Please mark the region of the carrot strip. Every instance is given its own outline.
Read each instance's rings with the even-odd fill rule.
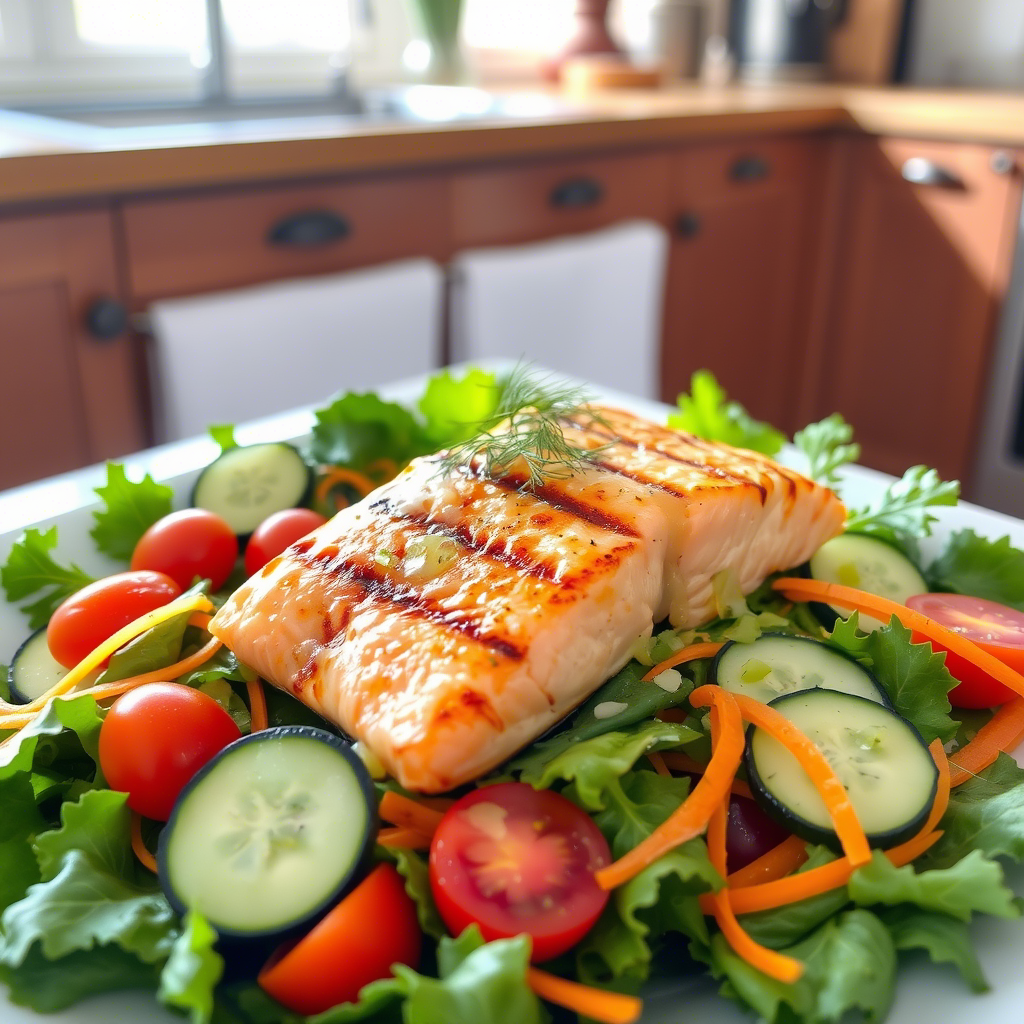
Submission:
[[[810,739],[776,710],[745,695],[736,694],[734,698],[744,719],[763,729],[786,747],[796,758],[823,799],[844,852],[855,867],[871,860],[871,851],[865,834],[845,788],[820,750]]]
[[[805,841],[796,836],[791,836],[765,854],[729,875],[727,881],[730,888],[741,888],[764,883],[783,877],[793,872],[807,860],[806,846]]]
[[[671,773],[661,753],[657,751],[652,751],[646,755],[648,759],[658,775],[665,777],[671,777]]]
[[[697,643],[675,652],[668,658],[654,666],[642,677],[642,681],[650,681],[665,670],[691,661],[714,657],[724,645],[723,643]]]
[[[918,612],[885,598],[842,585],[801,578],[783,577],[773,582],[773,588],[783,593],[787,598],[803,601],[819,601],[864,612],[884,621],[895,615],[904,626],[914,630],[967,660],[1019,695],[1024,696],[1024,677],[967,638]]]
[[[206,630],[213,616],[197,612],[190,616],[188,620],[188,625],[197,627]]]
[[[992,764],[1000,752],[1012,753],[1024,739],[1024,698],[1018,698],[1001,706],[990,721],[981,728],[972,740],[950,757],[952,777],[951,784],[954,789]]]
[[[649,836],[619,860],[595,873],[598,884],[605,889],[612,889],[626,882],[666,853],[703,832],[715,808],[729,792],[730,786],[741,759],[745,743],[741,717],[734,695],[717,686],[704,685],[690,694],[690,704],[695,707],[711,706],[712,726],[722,726],[714,744],[710,763],[683,804]]]
[[[251,732],[262,731],[268,727],[268,716],[266,700],[262,680],[258,678],[245,681],[250,704]]]
[[[662,758],[667,767],[675,771],[698,775],[703,775],[707,767],[703,764],[684,753],[676,751],[661,751]],[[748,784],[742,780],[734,778],[731,784],[731,794],[753,800],[753,795]]]
[[[396,826],[414,830],[427,837],[431,837],[442,819],[443,814],[403,795],[389,790],[382,797],[379,808],[380,817]]]
[[[398,849],[408,849],[421,850],[430,848],[431,837],[417,830],[408,828],[389,828],[380,830],[377,839],[378,844],[387,848]]]
[[[805,966],[799,961],[762,946],[750,937],[738,922],[732,904],[732,895],[727,888],[716,893],[707,894],[706,901],[724,937],[732,949],[749,964],[763,973],[783,983],[792,984],[802,976]],[[709,858],[713,867],[725,878],[727,868],[726,845],[726,834],[728,813],[728,797],[715,808],[708,826],[707,839]]]
[[[158,864],[151,852],[147,849],[142,838],[141,827],[142,818],[138,812],[132,811],[130,828],[132,849],[136,857],[142,865],[155,874],[158,873]]]
[[[643,1005],[639,998],[587,986],[561,978],[530,966],[527,971],[527,982],[538,997],[576,1013],[581,1017],[607,1024],[632,1024],[640,1018]]]
[[[326,504],[328,495],[333,487],[340,483],[350,483],[363,498],[379,486],[363,474],[344,467],[332,467],[318,483],[315,492],[316,503],[322,505]],[[337,509],[344,507],[339,505]]]

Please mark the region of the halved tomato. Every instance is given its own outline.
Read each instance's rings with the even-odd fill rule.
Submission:
[[[1012,608],[980,598],[954,594],[934,593],[913,596],[907,599],[906,606],[923,614],[965,637],[1016,671],[1024,673],[1024,614]],[[950,672],[961,683],[949,692],[950,703],[959,708],[987,708],[1005,703],[1017,696],[1014,692],[962,657],[947,651],[946,665]],[[924,642],[924,638],[915,633],[914,642]],[[933,642],[935,651],[947,650]]]
[[[519,783],[505,783],[478,789],[462,798],[447,811],[434,835],[430,852],[430,879],[435,902],[449,930],[456,936],[474,921],[487,941],[527,933],[533,938],[533,962],[548,960],[570,949],[591,929],[610,896],[596,884],[593,872],[611,862],[608,844],[589,816],[561,795]]]

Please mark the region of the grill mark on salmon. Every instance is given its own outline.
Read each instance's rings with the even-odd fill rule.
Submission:
[[[408,583],[400,584],[365,565],[343,556],[336,545],[330,545],[311,555],[309,546],[297,553],[297,560],[328,577],[341,577],[359,585],[370,598],[397,606],[412,615],[420,617],[461,633],[495,653],[512,661],[521,661],[525,656],[524,649],[508,638],[484,631],[473,620],[444,611],[418,593]]]
[[[659,480],[637,471],[632,471],[603,460],[595,460],[593,464],[607,471],[626,478],[645,486],[651,487],[684,500],[691,496],[692,490],[684,487],[675,485],[670,482]],[[761,505],[765,503],[767,496],[767,489],[749,480],[732,480],[738,485],[758,490]]]

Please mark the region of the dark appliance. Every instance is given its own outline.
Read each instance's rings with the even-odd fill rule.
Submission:
[[[774,80],[813,80],[825,77],[828,33],[842,18],[847,0],[730,0],[729,42],[740,76],[747,79]]]

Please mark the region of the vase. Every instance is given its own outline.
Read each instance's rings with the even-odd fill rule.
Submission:
[[[430,49],[430,58],[423,74],[425,80],[433,84],[458,84],[464,81],[466,76],[466,67],[459,40],[459,25],[463,0],[409,0],[413,9]]]

